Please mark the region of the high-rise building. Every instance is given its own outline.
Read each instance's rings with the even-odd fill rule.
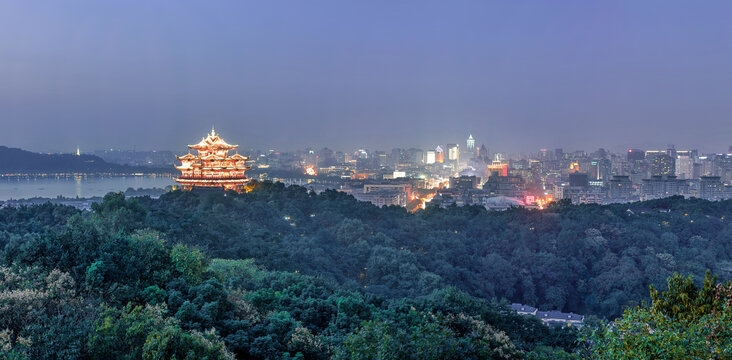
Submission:
[[[556,148],[554,152],[555,154],[555,160],[562,160],[564,156],[563,149],[561,148]]]
[[[406,154],[406,161],[403,162],[410,164],[408,165],[416,165],[422,162],[424,157],[424,152],[420,149],[414,148],[410,148],[405,152]],[[402,155],[405,156],[404,152]]]
[[[459,162],[459,146],[456,144],[447,144],[448,158],[448,160],[452,161]]]
[[[590,163],[590,169],[589,178],[592,180],[596,181],[601,179],[599,161],[597,160],[592,160]]]
[[[584,173],[574,172],[569,174],[569,185],[572,187],[581,187],[585,188],[589,186],[589,184],[588,175]]]
[[[425,155],[424,160],[425,164],[434,164],[436,161],[436,152],[433,150],[429,150],[424,153]]]
[[[707,175],[712,176],[710,175],[714,175],[713,171],[714,155],[701,155],[698,159],[700,167],[700,176]]]
[[[645,152],[644,150],[636,149],[629,149],[627,153],[627,160],[630,161],[641,161],[645,160]]]
[[[541,161],[547,161],[551,159],[550,156],[551,155],[548,150],[549,149],[543,148],[539,150],[538,156]]]
[[[381,151],[375,151],[372,155],[374,160],[379,167],[386,167],[389,163],[389,157],[385,152]]]
[[[542,166],[541,161],[531,159],[533,160],[529,160],[528,168],[530,174],[529,178],[532,183],[537,184],[541,184],[542,178]]]
[[[390,164],[396,167],[401,163],[404,151],[402,149],[398,148],[393,148],[390,157]]]
[[[478,151],[478,153],[477,155],[479,159],[483,159],[482,160],[487,162],[490,157],[488,153],[488,151],[485,145],[483,144]]]
[[[675,176],[676,171],[675,160],[675,150],[674,152],[674,156],[669,155],[668,151],[646,151],[646,159],[650,162],[651,172],[651,176]]]
[[[599,159],[590,161],[589,170],[589,179],[592,181],[607,181],[610,175],[611,167],[611,163],[608,159],[602,158],[604,159]]]
[[[445,159],[444,158],[444,151],[442,147],[438,145],[435,149],[435,161],[438,163],[443,163]]]
[[[468,139],[467,140],[467,149],[472,152],[476,151],[475,150],[475,141],[471,134],[470,134]]]
[[[489,178],[495,176],[508,176],[508,164],[502,162],[498,160],[494,160],[490,165],[487,165],[487,178]]]
[[[694,178],[694,174],[695,156],[691,152],[687,152],[677,151],[675,175],[682,179],[690,179]]]

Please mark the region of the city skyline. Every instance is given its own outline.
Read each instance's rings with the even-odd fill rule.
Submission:
[[[174,149],[213,124],[248,148],[303,148],[320,144],[334,148],[359,147],[387,149],[396,146],[419,147],[464,139],[471,132],[478,143],[510,153],[542,148],[589,149],[665,148],[668,144],[714,153],[728,149],[731,112],[728,64],[732,61],[732,39],[732,24],[727,19],[732,3],[711,1],[691,6],[682,2],[543,3],[463,2],[457,6],[436,2],[372,3],[318,2],[320,6],[298,3],[277,4],[256,2],[114,4],[79,1],[71,2],[0,3],[0,116],[3,126],[0,144],[43,152],[103,148]]]
[[[732,23],[732,1],[632,0],[456,0],[347,1],[339,0],[198,0],[114,1],[0,0],[0,305],[0,359],[370,359],[591,359],[722,358],[732,349]]]
[[[705,151],[704,147],[694,146],[679,146],[675,144],[668,144],[647,148],[640,146],[634,145],[623,148],[618,147],[614,148],[600,145],[590,148],[567,148],[562,146],[552,147],[540,147],[523,149],[516,151],[506,151],[502,149],[488,147],[489,143],[481,142],[469,133],[467,137],[461,141],[452,139],[433,144],[421,145],[415,145],[395,144],[382,147],[369,147],[356,144],[347,145],[343,148],[339,148],[325,144],[313,144],[298,148],[273,146],[258,148],[249,147],[240,144],[238,152],[262,152],[273,151],[286,153],[310,150],[318,151],[326,149],[348,153],[364,150],[372,152],[387,151],[395,149],[416,149],[424,151],[433,150],[437,147],[449,144],[456,144],[463,151],[469,148],[466,141],[473,141],[474,145],[472,152],[484,145],[492,153],[499,153],[503,155],[524,157],[535,155],[543,151],[552,151],[560,149],[567,153],[578,152],[584,152],[591,153],[602,149],[610,153],[621,154],[632,150],[655,151],[663,151],[668,149],[685,150],[695,150],[702,154],[727,154],[732,153],[732,145],[720,149]],[[187,146],[178,144],[172,148],[140,148],[136,147],[128,148],[83,148],[78,144],[72,149],[54,149],[46,151],[41,151],[20,147],[24,150],[41,153],[56,153],[61,154],[68,153],[77,154],[84,153],[88,154],[106,151],[133,151],[144,152],[167,151],[184,151]]]

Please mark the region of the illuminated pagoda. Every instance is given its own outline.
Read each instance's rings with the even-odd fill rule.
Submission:
[[[182,164],[174,166],[183,173],[175,181],[182,185],[183,190],[192,190],[196,188],[221,188],[228,190],[244,191],[245,187],[249,180],[244,173],[252,167],[246,165],[246,161],[250,158],[236,153],[230,156],[228,155],[229,151],[237,149],[239,145],[229,145],[212,129],[211,133],[195,145],[188,145],[189,148],[198,151],[197,155],[190,153],[176,157]]]

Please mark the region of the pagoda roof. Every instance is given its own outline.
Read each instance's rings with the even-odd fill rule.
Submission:
[[[225,142],[219,135],[215,133],[213,128],[211,132],[207,137],[202,138],[202,139],[199,143],[192,145],[188,145],[189,148],[197,150],[214,149],[224,149],[229,150],[233,149],[238,148],[238,145],[232,145]]]
[[[200,165],[196,166],[199,167],[204,170],[247,170],[251,167],[249,166],[209,166]]]
[[[234,160],[243,160],[245,161],[249,159],[249,157],[240,155],[240,154],[237,153],[233,155],[230,158]]]
[[[203,160],[226,160],[228,159],[224,156],[215,154],[207,154],[209,155],[201,156],[202,161]]]
[[[197,156],[192,154],[189,152],[188,154],[181,156],[177,156],[175,157],[179,160],[193,160],[197,158]]]

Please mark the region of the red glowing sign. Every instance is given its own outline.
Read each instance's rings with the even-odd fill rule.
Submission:
[[[535,202],[536,201],[536,197],[533,195],[529,195],[525,196],[525,204],[531,204]]]

